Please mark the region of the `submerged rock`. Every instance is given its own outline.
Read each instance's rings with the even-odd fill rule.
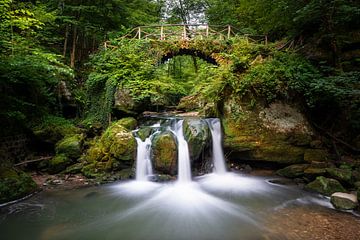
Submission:
[[[211,137],[210,136],[210,131],[208,125],[205,120],[199,119],[185,119],[183,123],[184,137],[185,139],[188,143],[190,155],[191,160],[197,160],[208,144]]]
[[[346,191],[342,185],[336,180],[335,179],[327,178],[322,176],[318,176],[313,182],[311,182],[305,186],[305,189],[313,191],[320,193],[324,195],[330,196],[332,194],[336,192],[344,192]]]
[[[358,203],[357,196],[353,194],[350,194],[342,192],[336,192],[331,195],[331,199],[330,200],[334,207],[341,210],[350,210],[355,209],[358,205]]]
[[[37,185],[29,175],[22,171],[11,168],[1,167],[0,170],[0,204],[15,200],[26,196],[34,192],[38,189]]]
[[[152,142],[152,150],[153,160],[155,170],[156,170],[162,173],[169,174],[175,174],[177,167],[177,156],[178,154],[177,149],[176,138],[171,131],[165,131],[155,136]]]

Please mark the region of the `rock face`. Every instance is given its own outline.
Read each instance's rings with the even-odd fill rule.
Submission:
[[[334,207],[341,210],[350,210],[355,209],[358,205],[357,195],[340,192],[336,192],[331,195],[331,199],[330,200]]]
[[[123,126],[124,127],[128,130],[134,130],[136,128],[137,124],[137,122],[135,118],[131,117],[126,117],[128,118],[123,118],[121,119],[117,122],[118,124]]]
[[[29,175],[24,172],[10,168],[2,167],[0,169],[0,204],[18,199],[32,193],[38,189],[37,185]]]
[[[308,190],[314,191],[320,193],[324,195],[330,196],[332,194],[336,192],[344,192],[346,191],[344,188],[337,180],[329,178],[326,178],[322,176],[318,176],[314,181],[307,184],[305,188]]]
[[[208,125],[205,120],[199,119],[185,119],[183,123],[184,135],[185,139],[188,143],[190,155],[190,157],[192,161],[196,161],[197,160],[208,145],[211,137],[210,131]]]
[[[352,171],[349,169],[343,169],[332,167],[334,168],[326,168],[326,172],[330,175],[329,176],[339,181],[345,183],[343,182],[350,184],[352,183]]]
[[[127,113],[133,114],[135,110],[136,106],[134,105],[136,105],[134,100],[130,94],[130,90],[123,88],[117,88],[115,93],[114,96],[115,101],[114,106],[114,108],[120,111]]]
[[[152,142],[152,150],[154,169],[159,172],[172,175],[176,173],[177,169],[177,158],[178,154],[177,150],[176,137],[169,131],[165,131],[155,136]]]
[[[239,97],[231,96],[224,103],[223,111],[225,117],[223,121],[225,133],[224,146],[226,152],[229,152],[229,159],[239,159],[255,161],[262,161],[289,165],[294,164],[310,163],[314,161],[325,161],[328,156],[327,152],[321,149],[316,149],[319,145],[312,145],[314,135],[309,124],[304,116],[295,105],[278,102],[266,107],[259,102],[256,106],[251,107],[251,102],[247,102]]]

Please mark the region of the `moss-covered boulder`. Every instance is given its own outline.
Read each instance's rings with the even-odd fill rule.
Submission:
[[[47,168],[49,173],[53,174],[58,173],[64,170],[70,165],[74,162],[69,158],[69,157],[64,154],[58,154],[49,161],[48,164]]]
[[[346,191],[342,185],[336,180],[335,179],[327,178],[322,176],[318,176],[313,182],[311,182],[305,186],[305,189],[312,191],[314,191],[320,193],[324,195],[330,196],[332,194],[336,192],[346,192]]]
[[[320,149],[306,149],[304,153],[304,160],[309,163],[314,162],[322,162],[327,161],[328,157],[328,154],[326,150]]]
[[[276,172],[278,175],[290,178],[296,178],[300,177],[304,175],[304,171],[311,165],[307,164],[294,164],[296,165],[291,165],[282,169],[281,169]]]
[[[127,161],[134,160],[135,153],[136,149],[136,141],[132,133],[123,126],[121,121],[113,123],[102,135],[100,141],[104,151],[109,154],[114,158],[121,161]]]
[[[330,201],[336,209],[345,210],[350,210],[355,209],[358,205],[357,195],[340,192],[336,192],[331,195],[331,197]]]
[[[82,158],[82,161],[84,166],[81,171],[87,177],[100,179],[102,181],[106,181],[106,179],[112,179],[112,174],[123,169],[131,168],[135,159],[136,147],[136,140],[131,132],[123,126],[123,121],[117,121],[110,125],[102,135],[101,137],[97,137],[87,144],[90,146],[86,153]]]
[[[26,196],[34,192],[38,189],[37,185],[29,175],[22,171],[16,170],[12,168],[8,168],[2,167],[0,170],[0,204],[15,200]]]
[[[76,135],[71,135],[67,136],[57,143],[55,149],[57,154],[62,154],[72,159],[77,159],[81,156],[82,150],[83,135],[79,134],[74,134]]]
[[[137,122],[135,118],[131,117],[126,117],[128,118],[123,118],[117,121],[117,124],[122,125],[124,127],[128,130],[130,130],[130,131],[135,129],[137,125]]]
[[[326,170],[330,177],[340,181],[341,182],[350,184],[353,183],[352,175],[352,171],[349,169],[343,169],[332,167],[334,168],[326,168]]]
[[[197,160],[208,144],[211,137],[210,136],[210,131],[208,125],[205,120],[199,119],[191,119],[189,118],[184,120],[183,125],[184,137],[185,139],[188,143],[190,155],[191,160]]]
[[[152,150],[154,165],[155,170],[160,173],[171,174],[175,174],[177,167],[177,158],[178,154],[177,149],[176,138],[173,133],[169,131],[165,131],[155,136],[152,141]]]

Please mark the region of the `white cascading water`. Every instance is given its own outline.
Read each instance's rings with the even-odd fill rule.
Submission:
[[[174,131],[177,138],[178,144],[178,182],[182,183],[187,182],[191,182],[191,173],[190,158],[189,153],[188,144],[184,137],[183,130],[183,120],[180,120],[176,122],[175,127],[175,131]]]
[[[151,136],[147,137],[144,142],[138,137],[136,137],[137,145],[137,150],[136,169],[136,180],[139,181],[146,181],[148,180],[148,176],[153,174],[150,156],[151,148]]]
[[[221,124],[219,119],[215,118],[213,119],[207,119],[208,124],[211,131],[212,139],[212,146],[213,152],[212,156],[215,170],[214,172],[217,174],[224,174],[228,171],[226,171],[225,160],[222,147],[222,137]]]

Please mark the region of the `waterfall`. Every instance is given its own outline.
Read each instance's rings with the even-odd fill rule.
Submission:
[[[183,120],[180,120],[176,122],[175,127],[175,131],[174,131],[177,138],[178,144],[178,182],[190,182],[191,180],[191,175],[190,158],[189,153],[188,144],[184,137],[183,130]]]
[[[152,175],[152,168],[150,156],[151,144],[151,136],[147,137],[144,142],[138,137],[136,137],[137,144],[137,148],[136,169],[136,180],[139,181],[147,181],[148,179],[147,180],[148,175]]]
[[[212,156],[215,170],[214,172],[218,174],[222,174],[226,173],[225,159],[224,156],[222,146],[222,137],[221,124],[219,120],[220,119],[215,118],[213,119],[207,119],[208,124],[211,131],[212,139],[212,146],[213,152]]]

